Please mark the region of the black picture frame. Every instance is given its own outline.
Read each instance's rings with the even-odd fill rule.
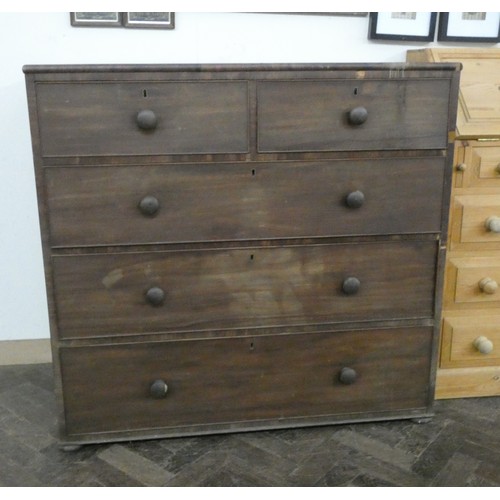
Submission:
[[[123,24],[125,28],[169,29],[175,29],[175,12],[125,12],[123,15]]]
[[[455,13],[444,12],[439,14],[439,23],[437,41],[461,42],[482,43],[496,43],[500,42],[500,13],[496,12],[479,12],[475,13],[471,12]],[[491,34],[491,36],[481,36],[481,27],[478,23],[477,28],[470,29],[464,29],[462,34],[449,34],[456,33],[460,28],[460,22],[466,23],[470,21],[486,21],[490,15],[495,17],[491,21],[494,27],[496,20],[496,34]],[[457,20],[457,15],[462,14],[462,20]],[[474,20],[473,16],[474,14],[478,15]],[[468,18],[463,15],[469,15]]]
[[[70,22],[72,26],[77,27],[122,27],[122,13],[118,12],[70,12]]]
[[[175,29],[175,12],[70,12],[70,22],[73,27],[119,27],[145,29]]]
[[[434,39],[437,21],[437,12],[424,13],[420,12],[410,13],[386,13],[370,12],[369,19],[369,23],[368,38],[372,40],[408,41],[428,42],[432,42]],[[404,33],[400,32],[396,27],[399,23],[394,22],[394,31],[392,32],[387,30],[383,31],[379,29],[380,25],[380,19],[379,14],[383,14],[385,16],[388,14],[401,14],[397,19],[406,19],[417,22],[419,17],[423,18],[422,14],[430,14],[429,16],[425,16],[425,24],[422,25],[422,34],[417,34],[408,32]],[[409,16],[405,18],[401,16],[405,14],[415,14],[414,19]]]

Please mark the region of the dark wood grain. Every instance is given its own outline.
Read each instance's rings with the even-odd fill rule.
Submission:
[[[260,152],[287,151],[367,150],[392,149],[424,149],[443,148],[447,145],[450,80],[407,80],[328,82],[263,82],[258,85],[258,148]],[[361,106],[368,111],[368,120],[360,126],[350,125],[347,118],[348,111]]]
[[[434,418],[424,426],[407,419],[265,431],[133,441],[85,446],[76,451],[68,452],[59,449],[56,424],[57,414],[53,392],[52,368],[50,364],[34,365],[0,366],[0,485],[4,487],[121,486],[232,486],[323,487],[368,485],[375,486],[456,486],[500,487],[500,437],[498,431],[500,420],[500,398],[474,398],[436,401]]]
[[[227,153],[244,152],[248,150],[247,86],[245,82],[199,82],[167,83],[145,82],[138,83],[109,82],[104,83],[39,83],[36,88],[41,137],[41,155],[46,156],[107,155],[143,155],[193,153]],[[136,114],[145,109],[155,112],[158,123],[154,130],[142,131],[136,123]]]
[[[454,128],[459,64],[261,64],[253,65],[54,65],[25,67],[48,297],[61,439],[64,445],[373,420],[428,417],[432,412],[440,301],[452,158],[450,143]],[[164,484],[154,473],[162,469],[134,459],[133,454],[118,446],[97,459],[113,471],[126,471],[147,484]],[[169,378],[169,398],[152,401],[147,387],[159,377]],[[360,378],[350,386],[336,384],[340,368],[352,363]],[[368,120],[354,127],[346,118],[354,107],[367,108]],[[347,194],[362,191],[364,202],[357,208],[345,206]],[[371,478],[361,473],[352,484],[370,483]],[[338,443],[344,447],[349,437],[339,437]],[[409,474],[403,481],[410,484],[416,478]],[[59,470],[62,484],[67,471]]]
[[[346,321],[419,317],[428,318],[433,315],[434,269],[437,248],[434,241],[359,243],[355,245],[328,245],[170,252],[108,254],[84,256],[62,256],[53,258],[58,318],[61,338],[87,337],[128,333],[271,326]],[[156,308],[147,302],[145,294],[152,287],[159,287],[165,291],[165,302]],[[357,294],[349,296],[342,291],[343,281],[352,275],[360,280],[361,288]]]
[[[51,226],[51,245],[55,247],[131,244],[192,242],[361,235],[433,233],[440,230],[444,171],[444,158],[419,158],[413,159],[266,163],[173,165],[109,168],[68,168],[46,169],[45,173]],[[137,206],[145,196],[154,196],[161,206],[154,217],[144,216]],[[358,209],[347,208],[345,201],[347,194],[359,190],[364,193],[365,203]]]
[[[428,356],[432,334],[429,328],[407,329],[259,337],[255,338],[220,339],[99,347],[66,348],[61,350],[62,370],[65,383],[66,429],[68,435],[93,432],[126,431],[132,429],[235,422],[256,419],[278,419],[369,411],[385,411],[423,407],[426,403]],[[157,379],[165,379],[169,391],[164,399],[153,399],[149,393],[150,384]],[[344,385],[338,379],[340,370],[347,366],[357,371],[358,379],[352,385]]]

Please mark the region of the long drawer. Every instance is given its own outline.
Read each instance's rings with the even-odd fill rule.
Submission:
[[[262,152],[349,150],[417,149],[445,148],[447,144],[447,126],[450,84],[449,80],[395,80],[302,81],[262,82],[258,84],[258,149]]]
[[[432,328],[401,328],[397,329],[265,336],[84,347],[62,348],[60,354],[67,435],[180,427],[189,433],[189,427],[237,423],[239,428],[244,428],[244,422],[255,420],[276,425],[289,419],[370,412],[388,412],[396,410],[424,408],[428,403]]]
[[[442,218],[442,198],[445,158],[400,159],[234,164],[187,164],[127,167],[47,168],[45,174],[50,223],[50,243],[54,247],[234,240],[303,237],[396,234],[439,232]]]
[[[48,157],[53,156],[148,155],[193,153],[243,153],[248,151],[248,91],[246,82],[120,82],[38,83],[36,87],[38,117],[40,129],[41,155]]]
[[[132,333],[273,326],[360,320],[376,320],[402,318],[430,318],[433,314],[435,264],[437,245],[435,241],[386,242],[369,243],[205,250],[55,256],[52,260],[60,338],[86,337]]]

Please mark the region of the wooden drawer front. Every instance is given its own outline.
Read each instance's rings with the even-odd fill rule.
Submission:
[[[475,248],[482,249],[477,244],[487,244],[484,249],[500,248],[500,195],[492,195],[482,194],[480,195],[458,195],[454,197],[453,206],[451,236],[452,248],[457,248],[461,245],[467,245],[469,248],[476,244]],[[489,227],[489,220],[493,221]]]
[[[71,435],[92,432],[122,431],[151,428],[237,423],[240,428],[245,426],[245,421],[258,420],[262,422],[295,418],[420,408],[428,404],[429,357],[432,333],[430,328],[401,328],[403,329],[332,333],[317,333],[246,338],[215,339],[92,347],[62,348],[60,352],[67,433]],[[156,399],[150,395],[150,387],[155,380],[163,380],[168,388],[164,398]],[[339,381],[340,370],[347,367],[355,370],[357,377],[354,383],[347,385]]]
[[[147,155],[193,153],[221,153],[244,152],[248,151],[248,95],[246,82],[220,82],[116,83],[99,82],[95,83],[41,83],[37,84],[38,114],[41,136],[41,148],[43,156],[116,155]],[[143,110],[153,111],[157,121],[156,128],[147,130],[139,128],[136,115]]]
[[[500,255],[496,255],[489,257],[454,257],[450,259],[448,265],[447,278],[449,283],[447,288],[452,292],[448,299],[449,303],[446,306],[453,306],[453,303],[460,304],[465,304],[469,303],[478,304],[488,304],[492,307],[500,307],[500,289],[496,289],[500,284]]]
[[[441,355],[441,366],[446,368],[455,367],[494,366],[499,364],[500,360],[500,316],[487,316],[482,312],[464,317],[447,317],[443,322],[443,337]]]
[[[181,165],[147,167],[53,168],[45,170],[49,209],[52,246],[66,246],[258,239],[315,236],[439,232],[441,219],[441,200],[443,185],[444,159],[425,159],[321,162],[278,164],[249,164]],[[160,206],[153,216],[142,213],[139,207],[141,200],[154,196]],[[349,193],[363,192],[364,202],[361,207],[349,208],[346,201]]]
[[[349,150],[420,149],[444,148],[447,144],[447,130],[449,91],[450,84],[449,80],[413,80],[363,81],[354,80],[348,81],[310,82],[263,82],[258,84],[258,149],[262,152]],[[348,118],[350,111],[359,107],[365,108],[368,113],[367,121],[360,125],[350,125]]]
[[[465,168],[457,174],[458,180],[457,187],[476,187],[495,188],[500,189],[500,143],[479,143],[470,141],[467,146],[461,149],[463,161]]]
[[[390,242],[343,245],[295,246],[275,248],[258,248],[69,256],[53,256],[53,266],[59,333],[62,338],[85,337],[131,333],[272,326],[342,321],[416,317],[432,317],[433,303],[436,242]],[[147,301],[147,293],[159,295],[156,306]]]

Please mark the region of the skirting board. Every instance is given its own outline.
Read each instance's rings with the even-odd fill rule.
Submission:
[[[49,339],[38,339],[34,340],[0,341],[0,366],[11,365],[31,364],[50,363],[52,362],[51,348]]]

